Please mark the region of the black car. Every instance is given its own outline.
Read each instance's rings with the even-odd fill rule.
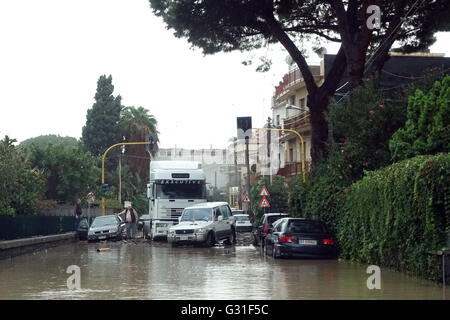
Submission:
[[[273,228],[269,228],[268,233],[264,240],[264,254],[271,255],[275,258],[283,256],[290,256],[308,258],[336,258],[337,252],[333,238],[326,225],[322,221],[302,218],[283,218],[274,223]]]
[[[77,235],[79,240],[87,240],[89,227],[88,219],[86,217],[82,217],[80,221],[77,230]]]
[[[269,228],[271,228],[273,223],[279,219],[288,216],[288,214],[284,213],[266,213],[268,214],[263,214],[258,224],[254,230],[253,235],[253,243],[255,246],[264,245],[264,239],[268,232]]]

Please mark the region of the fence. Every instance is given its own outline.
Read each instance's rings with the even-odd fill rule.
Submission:
[[[10,215],[0,215],[0,240],[11,240],[20,238],[24,238],[36,236],[45,236],[74,231],[75,227],[74,217],[66,216],[48,216],[26,215],[8,216]]]

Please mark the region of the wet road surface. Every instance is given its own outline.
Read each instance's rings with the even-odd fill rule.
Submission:
[[[93,243],[79,242],[48,249],[44,251],[0,261],[0,299],[227,299],[413,299],[441,299],[450,297],[450,290],[447,286],[445,293],[442,287],[432,282],[411,277],[381,268],[381,290],[368,290],[366,284],[367,279],[370,275],[366,273],[367,266],[354,263],[332,260],[274,259],[262,256],[257,248],[251,245],[221,246],[210,248],[180,247],[175,249],[166,243],[151,243],[140,240],[135,243],[131,242],[115,242]],[[66,283],[70,274],[65,272],[70,265],[80,266],[81,276],[81,290],[69,290]],[[98,252],[97,248],[110,248],[109,252]]]

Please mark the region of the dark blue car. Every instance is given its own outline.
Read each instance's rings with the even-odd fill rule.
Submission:
[[[264,254],[271,255],[275,258],[287,256],[306,258],[336,258],[337,252],[333,238],[325,224],[321,221],[302,218],[282,218],[274,223],[274,225],[269,230],[267,235],[264,240]]]

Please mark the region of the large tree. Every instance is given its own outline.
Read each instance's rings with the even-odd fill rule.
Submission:
[[[120,118],[120,113],[122,108],[121,103],[121,96],[119,95],[115,97],[113,94],[114,88],[111,75],[107,76],[103,75],[98,79],[97,86],[97,91],[95,95],[95,102],[91,109],[88,109],[86,119],[86,123],[82,130],[82,139],[88,151],[90,151],[94,156],[103,155],[107,148],[116,143],[121,142],[121,133],[119,124]]]
[[[270,43],[280,42],[298,66],[303,76],[308,92],[308,103],[312,128],[312,142],[311,153],[314,164],[327,153],[328,125],[324,115],[330,99],[336,90],[345,71],[350,75],[349,90],[360,84],[367,70],[373,72],[380,69],[388,56],[388,52],[397,39],[404,50],[411,51],[429,46],[434,41],[433,33],[440,30],[448,30],[448,0],[427,1],[423,0],[347,0],[201,0],[184,0],[180,1],[162,0],[149,0],[155,14],[163,18],[168,27],[175,30],[175,36],[186,38],[193,46],[201,48],[205,54],[213,54],[221,51],[252,50]],[[307,64],[304,52],[305,41],[313,41],[318,48],[324,40],[342,43],[333,64],[322,85],[317,85]],[[378,5],[381,10],[381,18],[379,29],[374,29],[372,24],[366,23],[372,16],[372,12],[367,13],[370,5]]]
[[[120,124],[123,136],[125,138],[125,142],[143,142],[147,141],[150,134],[157,137],[157,121],[153,115],[149,114],[149,110],[142,107],[127,107],[122,110],[121,115]],[[147,180],[149,176],[149,165],[150,159],[147,146],[143,145],[138,145],[134,146],[125,146],[125,155],[127,162],[134,173],[138,173],[142,179]]]

